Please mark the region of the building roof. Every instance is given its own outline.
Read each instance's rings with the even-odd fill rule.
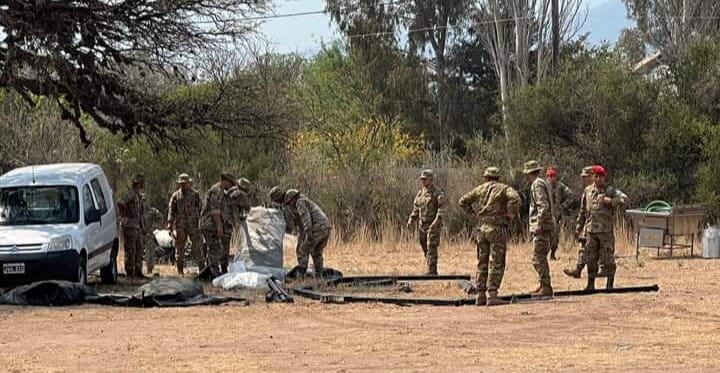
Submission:
[[[661,60],[662,54],[660,51],[646,57],[642,60],[634,65],[633,72],[646,73],[651,71],[661,64],[662,62]]]

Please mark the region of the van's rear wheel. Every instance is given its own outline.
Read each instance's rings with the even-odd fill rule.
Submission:
[[[118,276],[117,267],[117,253],[115,252],[110,254],[110,261],[107,266],[101,268],[100,272],[101,276],[101,280],[103,284],[115,284],[117,280],[117,274]]]

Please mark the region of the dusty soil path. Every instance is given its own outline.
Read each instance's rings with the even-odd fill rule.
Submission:
[[[0,307],[0,365],[3,371],[73,372],[78,371],[459,371],[477,372],[510,371],[659,371],[708,372],[720,370],[720,262],[697,259],[660,260],[647,257],[637,263],[628,250],[621,251],[619,285],[659,283],[661,292],[651,293],[567,298],[544,302],[490,308],[369,305],[323,305],[302,299],[292,305],[267,305],[259,301],[246,305],[176,309],[127,309],[87,306],[54,309]],[[381,246],[347,245],[329,250],[330,264],[349,273],[420,273],[421,261],[412,245]],[[512,248],[504,292],[525,291],[535,285],[527,247]],[[467,245],[450,246],[441,253],[442,272],[471,273],[474,265],[473,249]],[[557,289],[580,288],[584,282],[565,278],[559,271],[572,261],[573,253],[567,250],[560,262],[551,263]]]

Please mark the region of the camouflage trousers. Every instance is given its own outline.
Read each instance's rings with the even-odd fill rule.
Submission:
[[[322,273],[324,266],[324,259],[323,252],[328,243],[330,235],[330,228],[326,229],[322,229],[310,232],[309,234],[302,234],[298,239],[298,244],[296,250],[296,254],[299,268],[308,269],[310,257],[312,257],[314,269],[316,274]]]
[[[614,276],[616,269],[614,239],[614,235],[611,231],[610,233],[588,233],[586,236],[586,241],[584,258],[588,268],[588,277],[595,278],[598,272],[598,263],[609,276]]]
[[[559,221],[555,226],[554,232],[553,233],[551,237],[550,244],[551,252],[556,252],[559,246],[560,235],[561,233],[562,225]]]
[[[184,267],[185,260],[185,248],[189,237],[191,244],[191,257],[202,271],[205,265],[205,261],[202,255],[201,249],[202,243],[202,237],[199,229],[191,229],[177,228],[176,231],[175,245],[176,251],[176,261]]]
[[[506,260],[507,234],[506,227],[488,224],[484,224],[475,229],[474,240],[477,246],[477,256],[478,262],[477,266],[476,283],[479,292],[490,291],[497,291],[501,285],[504,276]]]
[[[211,269],[211,273],[215,276],[220,273],[223,265],[227,265],[228,261],[231,232],[225,231],[225,235],[219,236],[216,231],[210,230],[203,230],[203,234],[207,247],[207,264]]]
[[[578,255],[576,265],[579,268],[583,268],[585,265],[585,243],[581,241],[578,251]]]
[[[153,233],[149,232],[144,234],[143,240],[144,252],[144,257],[146,264],[146,270],[148,274],[152,274],[154,270],[155,261],[155,257],[154,253],[156,245],[154,239]]]
[[[533,255],[533,266],[537,273],[540,284],[546,286],[551,286],[551,281],[550,270],[548,262],[548,256],[550,252],[550,247],[552,236],[552,232],[544,232],[540,234],[533,234],[533,246],[534,250]]]
[[[143,244],[143,235],[140,229],[134,228],[122,228],[124,255],[125,272],[128,277],[133,278],[142,276],[142,264],[144,251]]]
[[[436,228],[430,229],[431,223],[421,223],[419,226],[419,242],[425,256],[427,267],[429,272],[437,272],[438,250],[440,240],[442,224],[437,224]]]

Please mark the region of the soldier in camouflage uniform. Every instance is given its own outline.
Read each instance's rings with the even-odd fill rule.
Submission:
[[[146,227],[144,234],[144,250],[145,254],[146,270],[148,274],[152,274],[154,270],[155,260],[154,252],[156,247],[153,232],[157,229],[162,229],[163,225],[163,215],[157,208],[151,207],[146,210],[144,217],[144,223]],[[144,194],[142,197],[144,205]]]
[[[588,280],[586,290],[595,290],[595,277],[607,276],[607,289],[613,288],[616,266],[614,254],[614,215],[616,210],[623,209],[627,202],[627,196],[619,190],[605,184],[608,172],[601,166],[592,166],[594,184],[585,189],[581,202],[581,209],[577,220],[576,233],[578,237],[584,232],[586,241],[585,252],[585,259],[588,269]],[[601,261],[602,271],[598,275],[598,261]]]
[[[279,187],[275,186],[269,191],[269,195],[270,203],[267,205],[270,207],[282,211],[283,213],[286,225],[286,233],[290,234],[294,232],[294,227],[298,225],[295,223],[293,214],[288,207],[284,205],[284,199],[285,191]]]
[[[224,239],[227,243],[224,247],[225,251],[223,257],[224,258],[221,264],[221,272],[226,273],[229,265],[230,251],[230,243],[235,232],[240,231],[240,227],[244,224],[246,218],[251,208],[250,200],[248,194],[252,183],[247,178],[241,178],[237,180],[237,185],[228,190],[225,201],[223,214],[226,224],[225,233],[226,237]]]
[[[422,187],[418,192],[414,200],[412,212],[407,223],[407,227],[411,228],[417,221],[419,229],[419,241],[426,259],[427,269],[426,275],[437,275],[438,249],[442,227],[442,219],[446,210],[446,196],[443,190],[434,185],[434,172],[428,169],[422,171],[420,179],[421,179]]]
[[[497,167],[489,167],[484,172],[485,182],[461,198],[458,203],[468,214],[478,217],[478,225],[474,231],[474,239],[477,245],[477,256],[478,260],[476,281],[478,289],[476,305],[486,305],[490,306],[508,303],[497,296],[505,271],[506,251],[508,237],[507,228],[513,218],[519,214],[520,195],[509,186],[499,182],[500,172]]]
[[[569,187],[563,183],[557,180],[557,169],[550,167],[546,169],[546,180],[550,185],[554,206],[554,211],[555,230],[551,240],[551,249],[550,260],[557,260],[556,254],[559,244],[561,230],[563,217],[565,213],[569,212],[575,202],[575,195]]]
[[[330,221],[318,205],[294,189],[290,189],[285,194],[284,200],[286,205],[290,207],[296,218],[300,223],[298,227],[299,229],[298,242],[296,251],[300,276],[304,276],[307,270],[309,263],[309,258],[312,257],[315,273],[318,277],[322,275],[324,267],[324,261],[323,252],[328,243],[331,229]]]
[[[220,182],[213,185],[207,192],[205,204],[201,212],[200,226],[206,243],[208,247],[207,258],[207,264],[210,268],[210,273],[212,277],[218,276],[221,272],[221,267],[223,263],[227,261],[226,254],[229,250],[229,245],[230,237],[226,231],[228,229],[232,230],[232,221],[228,215],[227,200],[226,192],[236,185],[236,181],[232,175],[228,173],[222,173]]]
[[[251,204],[250,193],[252,184],[247,178],[242,178],[237,180],[237,187],[230,190],[229,194],[231,205],[231,216],[233,225],[239,224],[245,220],[251,209]]]
[[[144,209],[141,196],[145,183],[145,179],[143,174],[135,174],[132,178],[131,188],[127,191],[117,204],[120,217],[121,217],[121,227],[125,256],[125,270],[128,278],[138,278],[143,277],[142,272],[143,248],[143,233],[145,228],[143,219]]]
[[[171,233],[175,239],[176,259],[176,263],[178,274],[184,275],[185,258],[185,248],[189,237],[191,244],[191,257],[197,264],[201,271],[204,267],[204,260],[202,256],[202,237],[200,231],[200,221],[202,201],[199,193],[192,188],[192,180],[188,174],[180,174],[177,181],[179,189],[173,193],[170,199],[168,209],[168,219],[167,228]]]
[[[562,271],[566,274],[571,277],[577,278],[581,278],[581,274],[585,266],[585,233],[584,226],[580,233],[576,238],[576,239],[580,244],[578,255],[575,268],[567,268]],[[583,187],[583,190],[589,186],[593,183],[592,176],[592,166],[586,166],[581,171],[581,175]]]
[[[523,172],[531,184],[530,199],[529,228],[533,238],[534,253],[533,254],[533,266],[538,274],[539,282],[539,287],[530,294],[543,297],[553,295],[550,270],[548,262],[548,255],[550,251],[550,243],[555,230],[553,199],[549,184],[539,176],[542,167],[535,161],[529,161],[524,164]]]

